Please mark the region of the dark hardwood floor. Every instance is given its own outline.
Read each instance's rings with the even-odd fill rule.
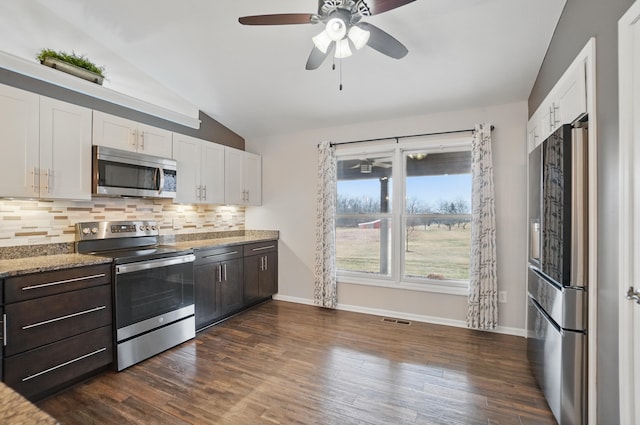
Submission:
[[[86,424],[417,424],[471,425],[476,424],[556,424],[541,393],[537,387],[526,363],[525,342],[523,338],[414,322],[410,325],[381,322],[381,317],[275,301],[270,301],[199,334],[195,339],[119,373],[107,372],[37,405],[65,425]]]

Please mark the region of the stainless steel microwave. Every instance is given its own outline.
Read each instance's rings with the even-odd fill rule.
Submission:
[[[92,187],[92,192],[94,196],[168,198],[175,198],[177,185],[177,162],[171,159],[94,145],[92,150],[93,154],[92,171],[93,176]]]

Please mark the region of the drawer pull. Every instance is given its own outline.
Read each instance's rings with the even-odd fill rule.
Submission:
[[[271,246],[267,246],[258,248],[253,248],[252,251],[260,251],[264,250],[271,249],[275,248],[275,245],[269,245]]]
[[[204,259],[221,256],[237,254],[239,252],[235,251],[231,251],[233,252],[227,252],[216,254],[209,255],[201,257]]]
[[[59,281],[36,285],[28,286],[21,288],[24,291],[38,289],[46,287],[59,285],[86,280],[105,277],[107,275],[104,273],[100,274],[81,277],[64,280]]]
[[[92,356],[106,351],[106,347],[99,349],[92,352],[76,358],[60,364],[50,368],[28,376],[22,379],[22,383],[32,379],[55,370],[66,366],[76,362]]]
[[[106,309],[106,306],[101,306],[94,308],[75,313],[63,316],[48,320],[28,325],[22,327],[22,330],[25,330],[52,323],[70,318],[76,317],[82,315],[91,313]]]
[[[7,313],[3,314],[3,346],[6,346],[7,344],[7,325],[6,314]]]

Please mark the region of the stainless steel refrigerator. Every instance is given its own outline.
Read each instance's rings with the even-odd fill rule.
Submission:
[[[529,154],[529,243],[527,341],[528,358],[533,372],[559,425],[586,424],[587,331],[587,198],[587,134],[585,128],[563,125]]]

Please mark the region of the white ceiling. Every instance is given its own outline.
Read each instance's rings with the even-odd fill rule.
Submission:
[[[244,26],[238,23],[239,16],[282,13],[317,13],[317,0],[21,0],[0,2],[0,50],[32,60],[42,47],[85,54],[95,63],[105,66],[108,80],[105,85],[115,90],[176,110],[187,110],[195,106],[245,138],[282,134],[330,126],[494,105],[527,99],[566,0],[420,0],[382,14],[364,19],[394,36],[408,48],[409,54],[401,60],[392,59],[366,47],[341,62],[343,90],[339,92],[340,64],[332,71],[330,58],[318,70],[306,71],[305,64],[312,47],[311,37],[323,30],[320,25]]]

